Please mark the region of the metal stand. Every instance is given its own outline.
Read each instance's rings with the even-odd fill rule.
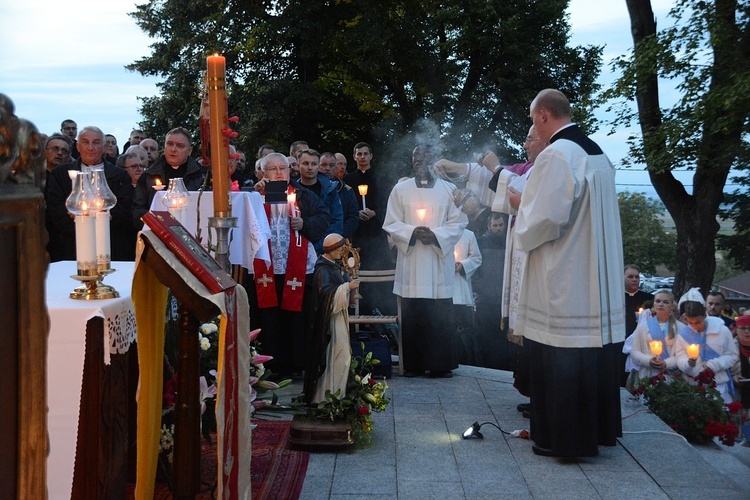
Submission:
[[[76,288],[70,294],[70,298],[81,300],[94,300],[118,298],[120,295],[113,287],[102,283],[104,276],[116,271],[116,269],[108,269],[104,270],[100,270],[90,276],[84,275],[71,275],[71,278],[75,279],[85,284]]]
[[[238,219],[235,217],[209,217],[208,227],[216,229],[217,241],[215,249],[215,259],[225,272],[231,275],[231,266],[229,262],[229,230],[238,226]]]

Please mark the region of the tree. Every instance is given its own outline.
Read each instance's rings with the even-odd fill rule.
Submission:
[[[747,146],[747,128],[750,117],[750,19],[747,2],[732,0],[679,0],[669,15],[678,21],[674,27],[658,32],[650,0],[626,0],[634,43],[633,57],[620,59],[614,64],[625,73],[605,96],[636,100],[641,136],[630,141],[632,161],[646,165],[652,183],[676,224],[677,240],[675,291],[678,295],[692,286],[698,286],[705,293],[710,289],[715,269],[715,238],[719,228],[716,218],[723,196],[723,189],[731,168],[736,167]],[[660,78],[669,79],[672,86],[676,82],[680,98],[672,108],[662,109],[659,99]],[[677,167],[695,169],[692,195],[674,176],[671,171]],[[629,123],[636,116],[622,109],[616,124]]]
[[[374,144],[378,162],[409,165],[410,154],[426,119],[445,147],[445,154],[459,159],[490,144],[509,160],[522,154],[519,146],[529,125],[528,106],[537,91],[548,86],[562,89],[577,106],[579,122],[593,126],[590,113],[601,57],[601,48],[568,47],[569,27],[565,10],[569,0],[382,0],[288,0],[241,2],[226,0],[151,0],[132,13],[138,25],[155,40],[151,53],[128,67],[144,74],[164,76],[159,96],[143,99],[144,131],[155,137],[177,123],[195,128],[200,77],[207,55],[217,50],[227,57],[227,84],[230,113],[239,115],[240,148],[251,152],[261,143],[271,143],[283,152],[291,141],[303,138],[318,149],[348,152],[357,141],[365,140]]]
[[[624,259],[626,264],[636,264],[642,272],[655,274],[657,266],[664,265],[670,268],[674,268],[675,254],[675,242],[674,235],[670,235],[664,230],[660,217],[664,210],[663,204],[647,197],[640,193],[624,192],[618,193],[618,199],[623,239]]]

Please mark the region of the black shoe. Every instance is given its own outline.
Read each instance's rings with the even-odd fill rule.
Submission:
[[[404,377],[411,378],[422,376],[424,373],[424,371],[405,371],[403,375]]]
[[[533,446],[532,444],[532,449],[533,453],[540,456],[553,457],[557,456],[553,451],[552,449],[542,447],[535,444]]]
[[[429,375],[431,379],[432,378],[452,378],[453,376],[452,371],[431,371]]]
[[[529,410],[523,410],[522,413],[523,418],[530,419],[531,413],[531,411]]]
[[[531,403],[521,403],[516,406],[517,411],[522,412],[531,410]]]

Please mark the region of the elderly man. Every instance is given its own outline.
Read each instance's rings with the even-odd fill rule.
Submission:
[[[152,166],[159,157],[160,156],[158,144],[155,140],[150,138],[143,139],[139,145],[147,152],[148,158],[148,167]]]
[[[453,203],[453,184],[434,177],[431,170],[435,159],[431,146],[421,145],[414,149],[412,159],[415,177],[399,183],[391,191],[388,201],[383,230],[389,234],[398,252],[393,293],[402,298],[402,345],[404,375],[411,377],[422,375],[427,370],[431,377],[452,377],[451,370],[457,367],[453,351],[453,334],[450,313],[452,308],[455,266],[453,250],[468,222],[466,217]]]
[[[63,260],[76,260],[75,226],[73,216],[68,211],[65,203],[72,190],[72,181],[68,171],[73,170],[80,171],[84,168],[95,169],[103,169],[109,187],[117,198],[117,203],[110,211],[111,257],[113,261],[122,260],[134,260],[135,240],[129,241],[132,234],[132,224],[129,216],[132,200],[130,176],[123,170],[104,160],[105,135],[98,127],[88,126],[82,129],[78,136],[78,143],[80,158],[74,162],[58,166],[49,175],[46,186],[45,198],[47,203],[46,213],[50,229],[48,251],[52,262]]]
[[[351,239],[358,225],[359,215],[359,209],[357,203],[356,196],[353,189],[342,181],[341,178],[336,176],[335,172],[337,161],[336,156],[330,152],[325,152],[321,154],[319,166],[319,175],[325,175],[336,187],[343,213],[342,231],[341,234],[345,239]]]
[[[311,296],[307,303],[306,319],[307,327],[306,345],[307,349],[304,390],[305,399],[308,404],[325,401],[326,390],[332,393],[341,392],[341,397],[345,396],[351,358],[351,347],[349,339],[348,309],[350,291],[358,289],[359,284],[358,279],[348,281],[344,275],[340,261],[342,257],[345,240],[342,235],[330,234],[324,239],[323,254],[318,258],[312,278]]]
[[[149,165],[149,157],[148,153],[145,148],[139,145],[134,145],[127,148],[127,149],[124,153],[136,154],[139,158],[144,168]]]
[[[345,156],[341,153],[335,153],[335,158],[336,162],[334,171],[331,172],[331,178],[335,177],[342,181],[347,172],[347,161]]]
[[[188,191],[197,191],[203,183],[203,179],[200,165],[190,155],[192,151],[191,137],[188,131],[181,127],[168,131],[165,141],[164,153],[152,166],[148,168],[138,180],[133,201],[133,220],[136,228],[140,228],[144,225],[140,218],[149,210],[156,191],[153,187],[157,182],[168,187],[170,178],[182,178]]]
[[[621,423],[617,343],[624,341],[623,250],[613,165],[599,147],[572,122],[569,101],[561,91],[546,88],[530,104],[530,116],[541,139],[549,138],[550,145],[539,154],[521,195],[515,227],[518,249],[528,254],[522,272],[517,327],[523,334],[531,355],[531,437],[534,441],[533,451],[539,455],[565,457],[596,456],[600,445],[614,446],[622,431]]]
[[[251,327],[262,328],[264,334],[263,347],[264,353],[275,357],[267,366],[277,374],[286,376],[303,370],[305,349],[304,324],[302,309],[303,301],[311,284],[311,278],[317,257],[311,242],[323,239],[328,230],[331,220],[328,210],[315,193],[298,184],[289,184],[289,168],[287,158],[281,153],[271,153],[260,160],[263,177],[254,187],[265,197],[265,211],[269,221],[271,236],[269,240],[270,263],[256,258],[250,279],[245,281],[250,305]],[[295,193],[297,213],[291,215],[287,195]]]

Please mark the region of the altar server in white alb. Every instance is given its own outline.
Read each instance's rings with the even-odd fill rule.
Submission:
[[[453,341],[449,313],[452,306],[455,267],[454,248],[467,224],[466,216],[453,204],[454,185],[436,177],[432,171],[435,159],[432,147],[422,144],[414,149],[412,157],[414,176],[397,184],[390,194],[383,228],[389,235],[398,251],[394,293],[402,298],[402,322],[403,362],[406,376],[418,376],[428,371],[431,377],[450,377],[457,366],[451,346]]]
[[[516,328],[525,336],[524,346],[531,349],[531,435],[534,453],[547,456],[570,457],[594,456],[598,454],[598,445],[614,446],[622,431],[621,423],[617,343],[624,342],[624,288],[622,239],[613,165],[597,144],[592,141],[571,121],[570,102],[559,90],[545,89],[531,102],[530,113],[535,129],[543,140],[549,139],[550,145],[538,155],[521,197],[515,226],[516,242],[519,250],[527,254],[521,282]]]
[[[482,257],[475,234],[466,228],[454,248],[455,267],[454,282],[453,307],[454,335],[458,337],[455,342],[456,348],[455,355],[459,364],[481,366],[478,360],[481,359],[481,346],[478,338],[479,333],[475,327],[474,311],[475,307],[475,301],[472,283],[472,277],[482,263]]]

